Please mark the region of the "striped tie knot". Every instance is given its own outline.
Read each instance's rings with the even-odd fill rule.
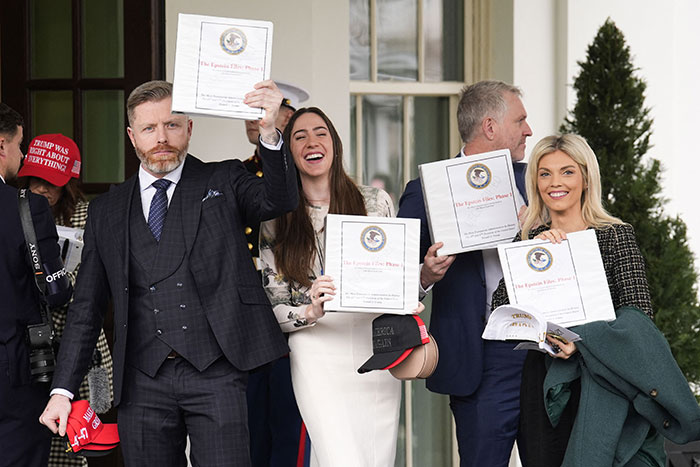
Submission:
[[[162,178],[155,181],[151,184],[157,189],[155,190],[161,190],[166,191],[169,186],[172,182],[170,180]]]
[[[161,235],[164,222],[167,213],[168,201],[166,192],[169,186],[172,182],[166,179],[158,179],[151,184],[156,190],[151,202],[148,219],[148,225],[155,239],[159,242]]]

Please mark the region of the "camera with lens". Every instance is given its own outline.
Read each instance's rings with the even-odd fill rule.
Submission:
[[[50,383],[55,367],[55,355],[53,345],[54,335],[52,327],[47,323],[41,323],[27,326],[27,335],[29,343],[30,353],[30,369],[33,382],[38,383]]]

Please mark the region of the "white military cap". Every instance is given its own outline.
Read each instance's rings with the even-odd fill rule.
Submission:
[[[295,110],[298,108],[300,103],[306,101],[309,97],[309,93],[305,90],[299,87],[286,82],[275,80],[275,82],[283,95],[283,100],[282,104]]]

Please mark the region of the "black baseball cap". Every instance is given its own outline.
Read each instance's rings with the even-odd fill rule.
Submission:
[[[373,356],[358,369],[359,374],[380,369],[384,370],[392,368],[407,358],[416,347],[428,343],[430,339],[426,326],[418,315],[402,315],[384,314],[374,319],[372,323],[373,335]]]

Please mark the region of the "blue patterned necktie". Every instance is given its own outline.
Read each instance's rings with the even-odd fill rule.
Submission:
[[[167,213],[168,201],[166,192],[171,182],[170,180],[164,179],[159,179],[152,183],[152,186],[156,188],[156,192],[153,197],[151,202],[148,219],[148,226],[157,242],[160,240],[161,235],[164,222]]]

